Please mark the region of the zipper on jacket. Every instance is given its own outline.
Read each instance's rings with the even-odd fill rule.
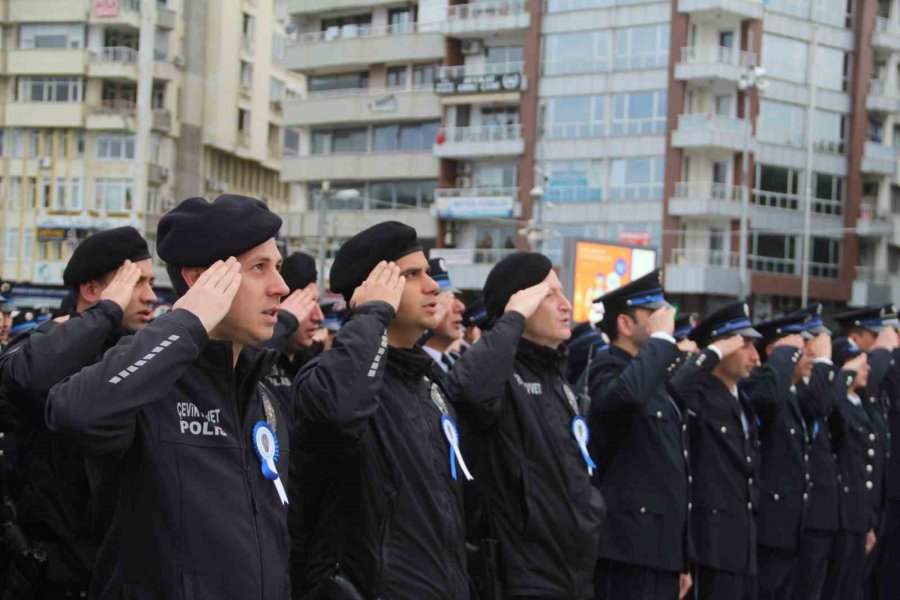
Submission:
[[[245,476],[249,491],[251,503],[252,510],[254,515],[258,515],[258,507],[252,487],[250,467],[248,463],[245,467]]]

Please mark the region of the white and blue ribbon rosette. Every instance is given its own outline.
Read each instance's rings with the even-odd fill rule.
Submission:
[[[588,474],[592,475],[597,466],[589,454],[587,445],[590,437],[588,425],[585,419],[579,415],[573,418],[571,429],[587,466]]]
[[[273,431],[268,423],[264,421],[258,421],[254,427],[253,436],[254,448],[260,460],[262,474],[265,478],[273,481],[281,501],[283,505],[289,504],[287,495],[276,468],[276,464],[279,454],[279,447],[277,439]]]
[[[460,450],[459,445],[459,437],[457,429],[451,418],[447,415],[441,416],[441,426],[445,436],[450,446],[449,455],[452,479],[457,480],[457,461],[467,480],[472,481],[473,477],[468,469]]]

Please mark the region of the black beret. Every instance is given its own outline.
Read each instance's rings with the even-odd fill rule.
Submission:
[[[552,263],[547,257],[539,253],[527,252],[517,252],[508,256],[496,264],[490,272],[484,286],[484,299],[487,315],[487,321],[485,325],[489,327],[492,322],[502,315],[511,296],[517,292],[541,283],[547,276],[552,269]]]
[[[284,259],[280,273],[291,292],[305,288],[310,284],[317,281],[318,274],[315,259],[310,255],[300,252],[294,252]]]
[[[468,328],[472,326],[481,327],[487,315],[483,297],[479,296],[467,304],[463,316],[463,325]]]
[[[167,263],[182,267],[204,267],[232,256],[237,256],[275,237],[282,225],[282,219],[270,210],[262,201],[244,196],[225,194],[211,202],[201,197],[189,198],[163,216],[157,228],[157,248],[159,256]]]
[[[63,273],[63,281],[65,285],[75,285],[96,279],[119,268],[127,259],[134,262],[151,258],[147,244],[135,228],[128,226],[98,232],[89,236],[77,246]]]
[[[416,230],[409,226],[396,221],[386,221],[375,225],[357,234],[344,243],[337,252],[330,273],[330,288],[333,292],[341,294],[348,303],[355,290],[381,261],[395,261],[414,252],[423,250],[417,238]]]

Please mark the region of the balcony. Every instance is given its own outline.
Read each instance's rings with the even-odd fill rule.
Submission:
[[[900,294],[900,276],[890,273],[886,270],[879,269],[869,266],[856,266],[856,278],[853,282],[851,299],[849,303],[850,306],[867,306],[887,304],[895,300]]]
[[[437,79],[434,84],[434,93],[441,95],[454,95],[517,92],[524,91],[526,87],[526,79],[524,75],[524,62],[509,62],[507,63],[486,63],[469,65],[445,66],[439,68]]]
[[[873,203],[869,203],[863,202],[860,206],[860,211],[856,226],[856,232],[858,236],[871,238],[892,237],[894,230],[894,224],[891,219],[880,214],[879,213]]]
[[[298,156],[285,156],[282,160],[282,179],[286,181],[355,180],[426,179],[437,178],[439,169],[438,160],[428,151],[408,152],[348,153]]]
[[[356,233],[381,222],[391,220],[400,221],[414,227],[421,238],[437,238],[437,223],[430,208],[418,207],[383,209],[364,208],[350,210],[339,210],[331,209],[327,211],[327,231],[348,234]],[[284,222],[281,232],[289,238],[318,238],[319,211],[314,210],[283,214]]]
[[[303,15],[312,15],[334,11],[344,11],[350,9],[359,9],[363,7],[368,9],[372,9],[385,6],[391,6],[397,4],[396,0],[287,0],[287,13],[290,15],[302,16]]]
[[[11,102],[6,105],[6,124],[13,124],[17,127],[81,127],[83,120],[83,105],[78,102]]]
[[[895,21],[885,17],[878,16],[876,19],[876,26],[872,38],[872,43],[876,50],[880,50],[890,52],[895,52],[900,51],[900,27]]]
[[[763,18],[763,4],[758,0],[678,0],[678,12],[691,14],[692,17],[707,20],[716,20],[725,15],[741,20],[745,19],[758,20]]]
[[[698,249],[681,249],[673,249],[671,262],[666,265],[665,270],[666,292],[671,293],[734,295],[738,293],[740,283],[738,270],[739,258],[737,253],[720,250]]]
[[[445,188],[435,190],[435,205],[438,218],[452,220],[503,218],[513,218],[515,211],[518,188]]]
[[[7,52],[6,71],[8,75],[83,75],[85,68],[85,51],[81,49],[14,49]]]
[[[714,114],[683,114],[678,116],[678,127],[672,134],[672,146],[687,149],[709,149],[736,152],[743,151],[746,142],[748,147],[751,152],[754,146],[752,138],[747,141],[748,131],[747,122],[742,119]]]
[[[313,73],[338,67],[367,67],[373,63],[404,63],[442,59],[445,53],[444,38],[439,29],[440,24],[420,24],[414,23],[375,28],[371,27],[345,27],[341,29],[301,34],[294,43],[287,47],[284,63],[287,69],[304,73]]]
[[[89,76],[93,77],[138,80],[138,50],[128,47],[105,47],[100,49],[90,51]]]
[[[448,7],[446,21],[444,25],[446,34],[450,36],[462,38],[473,36],[480,37],[527,29],[530,25],[530,15],[526,8],[526,0],[497,0],[485,2],[473,2],[466,4],[457,4]]]
[[[866,107],[868,111],[884,114],[900,112],[900,97],[889,88],[885,80],[874,79],[870,81],[870,90],[866,100]]]
[[[84,2],[69,0],[8,0],[8,16],[10,22],[41,23],[57,23],[82,22],[86,20],[89,13],[89,5]]]
[[[517,156],[524,152],[524,140],[522,136],[522,128],[520,124],[508,124],[506,125],[492,125],[468,127],[456,127],[443,130],[443,142],[439,133],[439,140],[434,146],[434,155],[440,158],[459,158],[478,157]]]
[[[395,122],[400,119],[419,120],[438,119],[441,115],[440,103],[431,86],[416,88],[392,88],[378,89],[366,88],[310,93],[308,97],[284,102],[283,107],[285,123],[291,126],[306,126],[335,123],[347,124],[354,123],[372,123],[388,121]]]
[[[678,182],[675,186],[675,192],[668,205],[669,214],[681,217],[718,217],[732,219],[740,218],[742,187],[722,183],[710,182]]]
[[[515,252],[515,249],[485,249],[463,248],[435,248],[430,251],[430,258],[443,258],[455,287],[461,289],[481,290],[488,275],[496,263]]]
[[[737,83],[748,68],[756,65],[756,57],[754,53],[742,51],[732,48],[716,46],[690,46],[681,49],[681,60],[675,67],[675,78],[684,81],[703,81],[707,82],[726,81]]]
[[[152,113],[152,128],[154,131],[167,132],[171,130],[172,124],[172,117],[170,109],[154,109]]]
[[[111,100],[104,100],[99,104],[87,108],[86,128],[93,130],[133,130],[136,126],[136,105],[134,101],[123,99],[115,99]]]
[[[870,140],[865,142],[861,168],[863,173],[882,175],[893,175],[897,168],[897,159],[895,151],[892,147],[884,145],[879,142]]]

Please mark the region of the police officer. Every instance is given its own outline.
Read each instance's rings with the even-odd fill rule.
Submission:
[[[862,309],[839,314],[836,318],[846,336],[848,341],[867,353],[870,370],[867,386],[863,397],[865,407],[881,441],[874,465],[873,483],[874,487],[873,494],[877,519],[875,530],[875,538],[880,540],[887,525],[885,512],[887,484],[887,462],[890,456],[889,399],[883,385],[890,369],[894,351],[898,345],[898,336],[893,328],[883,326],[882,307],[867,307]],[[876,544],[875,548],[867,555],[864,579],[868,588],[872,585],[870,579],[882,547]]]
[[[672,377],[672,385],[687,407],[690,438],[690,468],[693,479],[690,512],[692,541],[695,552],[693,578],[694,593],[697,600],[729,599],[748,600],[756,598],[757,542],[755,515],[759,505],[759,447],[756,415],[746,395],[739,391],[738,384],[749,376],[760,360],[753,342],[761,336],[751,325],[749,307],[741,301],[727,305],[712,313],[694,328],[689,337],[705,350],[689,359]]]
[[[805,330],[809,315],[781,317],[754,326],[763,335],[757,342],[757,350],[764,362],[743,385],[758,418],[760,437],[760,478],[761,500],[758,512],[758,599],[763,600],[791,599],[809,496],[810,471],[809,466],[809,434],[797,396],[797,384],[811,375],[814,355],[805,351],[806,342],[814,336]]]
[[[841,528],[837,542],[833,547],[822,595],[823,600],[854,600],[860,597],[863,585],[865,557],[871,552],[877,540],[875,532],[879,518],[874,479],[876,472],[875,464],[883,444],[877,427],[866,408],[861,395],[865,393],[870,372],[866,354],[846,339],[839,339],[834,342],[833,359],[838,373],[834,380],[834,410],[829,421],[832,431],[832,442],[837,454]]]
[[[793,596],[795,600],[818,600],[822,592],[828,566],[828,560],[840,529],[836,450],[833,446],[830,423],[834,405],[832,387],[834,375],[831,353],[831,331],[822,323],[822,303],[814,303],[787,316],[805,319],[805,331],[815,337],[805,342],[805,353],[814,357],[811,374],[794,383],[799,404],[810,440],[808,453],[810,475],[807,510],[804,519],[799,561],[795,571]]]
[[[540,254],[519,252],[505,258],[492,268],[483,288],[489,329],[480,342],[468,350],[450,373],[448,387],[463,424],[478,438],[468,456],[477,457],[477,501],[471,516],[477,543],[482,547],[495,539],[500,552],[497,573],[504,598],[535,598],[586,600],[592,597],[592,582],[602,510],[602,497],[590,484],[590,473],[595,466],[588,452],[588,426],[574,393],[563,378],[561,344],[570,336],[569,321],[571,307],[549,259]],[[480,596],[495,591],[481,589]]]
[[[889,428],[891,433],[890,456],[888,461],[886,527],[882,537],[882,546],[876,573],[878,595],[873,597],[878,600],[892,600],[891,594],[900,588],[900,570],[896,569],[900,562],[900,346],[892,352],[892,363],[884,382],[884,390],[890,403],[889,418]],[[900,324],[896,305],[886,305],[882,310],[883,324],[885,328],[889,327],[900,334]]]
[[[572,329],[571,336],[567,343],[568,355],[565,372],[565,378],[571,385],[577,385],[588,365],[600,348],[607,345],[600,333],[591,322],[576,323]]]
[[[12,331],[18,337],[0,360],[0,395],[12,412],[19,460],[12,495],[17,507],[17,521],[28,539],[29,549],[14,560],[9,573],[9,592],[15,598],[53,598],[84,593],[89,587],[91,570],[108,521],[102,513],[102,505],[92,502],[92,489],[103,484],[69,441],[48,431],[43,416],[50,388],[95,361],[124,335],[142,329],[149,321],[154,297],[152,263],[146,242],[133,227],[125,227],[99,232],[87,237],[75,250],[63,273],[64,283],[69,286],[76,306],[73,316],[39,322],[39,317],[28,310],[17,315]]]
[[[428,275],[429,266],[413,228],[397,222],[384,222],[361,232],[343,244],[335,257],[330,276],[332,290],[343,295],[353,312],[336,337],[333,347],[302,369],[295,383],[302,401],[298,408],[298,442],[304,455],[329,466],[328,478],[309,484],[326,486],[329,491],[315,511],[305,514],[310,559],[304,580],[293,589],[295,596],[309,591],[309,598],[420,598],[424,600],[464,600],[468,598],[461,488],[467,474],[453,408],[429,375],[433,360],[415,344],[437,321],[438,284]],[[301,467],[301,487],[306,485],[305,472]]]
[[[476,342],[480,340],[486,314],[483,297],[478,297],[467,303],[463,315],[463,325],[465,329],[462,342],[462,348],[463,352]]]
[[[222,195],[214,201],[190,197],[160,219],[156,243],[179,299],[167,313],[105,353],[103,359],[53,388],[45,411],[49,427],[70,437],[88,452],[103,458],[115,474],[117,485],[113,524],[98,555],[91,595],[98,599],[199,597],[286,600],[289,595],[286,480],[290,449],[288,409],[265,394],[259,382],[271,368],[273,353],[244,354],[244,348],[261,344],[273,334],[279,303],[289,290],[278,272],[281,257],[274,239],[283,222],[260,201],[237,195]]]
[[[597,458],[598,469],[594,480],[606,500],[609,511],[599,546],[599,560],[595,574],[595,599],[673,600],[683,595],[691,585],[688,573],[687,512],[689,493],[688,443],[684,410],[667,390],[668,380],[680,363],[681,353],[673,336],[675,311],[664,299],[659,269],[601,297],[604,315],[600,325],[610,338],[612,344],[598,352],[589,367],[587,376],[591,402],[590,418],[592,451]]]
[[[465,305],[456,297],[450,276],[442,259],[429,259],[430,275],[438,285],[440,290],[438,296],[442,317],[437,326],[427,334],[427,338],[423,345],[423,349],[433,360],[437,369],[437,376],[443,378],[449,373],[459,355],[451,350],[461,339],[463,334],[463,328],[462,324]]]

